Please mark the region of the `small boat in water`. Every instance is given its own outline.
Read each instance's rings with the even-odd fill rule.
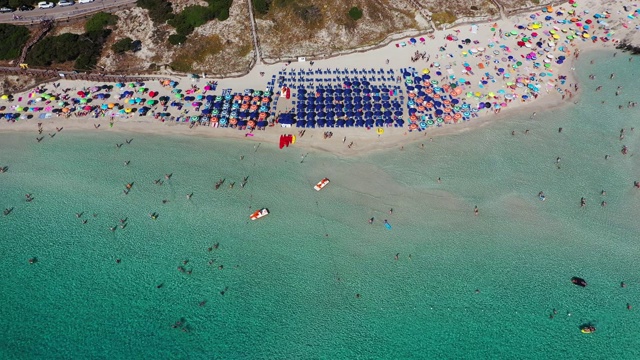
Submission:
[[[584,279],[577,277],[572,277],[571,280],[572,283],[579,286],[584,287],[588,286],[587,285],[587,283]]]
[[[582,333],[588,334],[593,333],[597,330],[596,329],[593,325],[589,324],[585,324],[580,327]]]
[[[314,186],[314,189],[317,191],[319,191],[325,187],[330,181],[328,178],[324,178]]]
[[[262,208],[262,209],[255,211],[250,217],[251,220],[254,220],[259,219],[268,215],[269,214],[269,210],[266,208]]]

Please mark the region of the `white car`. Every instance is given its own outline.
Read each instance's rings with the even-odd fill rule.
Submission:
[[[39,2],[37,5],[39,9],[49,9],[54,7],[55,5],[55,4],[51,2],[41,1],[43,2]]]
[[[90,3],[95,1],[93,0],[78,0],[78,3],[81,4]]]
[[[67,6],[71,6],[75,4],[73,1],[69,0],[61,0],[58,2],[58,6],[62,7]]]

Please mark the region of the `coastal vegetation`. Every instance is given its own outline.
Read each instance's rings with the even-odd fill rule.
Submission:
[[[127,37],[119,40],[112,45],[111,48],[114,52],[119,54],[128,51],[133,51],[134,49],[134,43],[133,39]]]
[[[49,66],[74,61],[73,68],[80,70],[88,70],[94,67],[101,53],[102,47],[107,38],[111,32],[110,28],[101,30],[94,31],[79,35],[71,33],[66,33],[56,36],[46,37],[34,45],[32,49],[28,52],[26,62],[35,66]]]
[[[71,33],[63,33],[59,35],[46,37],[34,45],[27,54],[26,62],[34,66],[50,66],[54,64],[59,64],[72,63],[73,68],[79,70],[90,70],[94,68],[101,55],[103,46],[112,32],[112,28],[117,24],[118,16],[104,12],[98,12],[90,17],[84,25],[85,33],[81,34]]]
[[[24,26],[19,26],[2,23],[0,26],[0,60],[7,60],[14,59],[20,56],[22,48],[26,43],[30,36],[29,30]]]
[[[102,31],[105,27],[110,26],[116,25],[118,20],[118,16],[109,13],[103,12],[98,12],[88,19],[85,25],[85,30],[87,33],[95,31]]]
[[[33,6],[35,2],[32,0],[0,0],[0,7],[6,7],[17,8],[23,5]]]
[[[224,47],[222,40],[217,34],[214,34],[209,36],[200,36],[196,35],[188,47],[180,48],[171,64],[171,68],[174,70],[187,73],[193,71],[193,63],[204,63],[207,58],[213,55],[220,53]]]
[[[433,22],[437,25],[444,24],[449,24],[455,22],[457,18],[454,14],[448,11],[444,11],[440,12],[436,12],[432,13],[432,18]]]
[[[363,15],[363,13],[361,9],[357,7],[353,7],[349,10],[348,14],[351,19],[355,21],[359,20]]]
[[[262,15],[266,15],[270,12],[281,12],[292,11],[301,20],[308,25],[319,24],[323,18],[321,8],[314,4],[309,4],[305,1],[293,0],[252,0],[253,7],[256,12]]]
[[[193,5],[185,7],[180,13],[174,15],[171,3],[165,0],[138,0],[136,5],[149,11],[149,15],[156,25],[160,25],[166,23],[175,28],[177,34],[173,34],[168,37],[169,43],[173,45],[184,44],[187,40],[189,35],[198,27],[203,25],[212,20],[216,19],[223,22],[229,18],[229,8],[231,7],[233,0],[207,0],[207,6]]]

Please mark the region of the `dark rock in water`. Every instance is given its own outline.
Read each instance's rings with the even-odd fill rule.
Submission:
[[[578,277],[572,277],[571,280],[571,282],[578,286],[585,287],[587,286],[587,282],[583,279]]]
[[[640,55],[640,46],[636,46],[624,41],[621,41],[616,47],[616,48],[621,50],[630,52],[633,55]]]

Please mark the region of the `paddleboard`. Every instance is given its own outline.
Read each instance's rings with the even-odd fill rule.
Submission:
[[[387,229],[390,230],[392,229],[391,225],[389,223],[385,222],[384,224]]]

